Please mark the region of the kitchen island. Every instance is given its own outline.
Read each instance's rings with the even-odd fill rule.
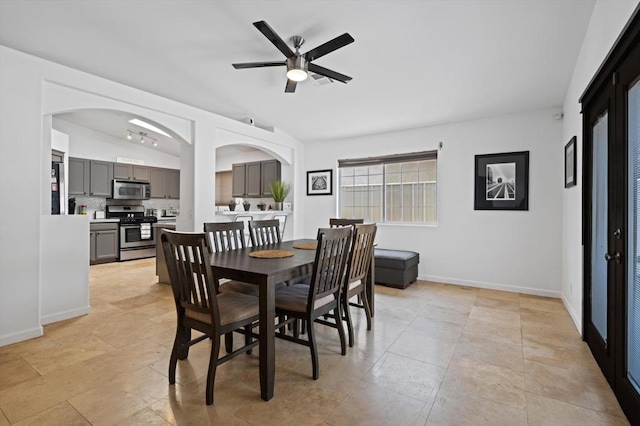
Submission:
[[[161,241],[160,237],[163,229],[175,230],[176,226],[175,221],[161,221],[153,224],[153,230],[156,243],[156,274],[158,277],[158,282],[162,284],[166,284],[170,285],[170,280]]]

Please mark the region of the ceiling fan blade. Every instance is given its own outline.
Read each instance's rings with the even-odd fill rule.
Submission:
[[[240,63],[236,63],[231,65],[236,69],[256,68],[263,67],[267,67],[282,66],[286,65],[286,61],[282,61],[278,62],[260,62]]]
[[[275,32],[265,21],[259,21],[252,24],[264,35],[288,58],[295,55],[291,49]]]
[[[308,70],[318,74],[322,75],[331,79],[339,81],[344,83],[348,83],[353,78],[331,70],[312,63],[308,64],[308,65]]]
[[[285,93],[294,93],[296,88],[297,82],[289,79],[287,79],[287,81],[285,89]]]
[[[311,61],[321,57],[331,52],[347,45],[354,42],[352,36],[347,33],[341,35],[307,52],[304,55],[307,61]]]

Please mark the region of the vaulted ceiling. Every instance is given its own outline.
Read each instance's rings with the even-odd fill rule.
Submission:
[[[538,0],[380,1],[354,0],[332,1],[240,1],[138,0],[126,1],[0,0],[0,44],[102,77],[239,120],[254,119],[257,125],[278,127],[303,143],[418,127],[562,105],[594,4],[593,0]],[[299,84],[295,94],[284,93],[286,68],[282,67],[235,70],[230,63],[281,60],[282,55],[251,23],[265,19],[284,40],[297,34],[306,38],[302,53],[347,31],[356,42],[316,60],[317,64],[353,77],[351,82],[316,85],[309,79]]]

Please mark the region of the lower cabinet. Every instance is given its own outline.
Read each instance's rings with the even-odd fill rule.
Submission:
[[[104,263],[117,261],[119,256],[118,223],[95,223],[90,225],[90,264]]]

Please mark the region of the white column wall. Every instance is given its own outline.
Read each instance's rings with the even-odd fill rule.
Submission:
[[[337,159],[355,158],[439,149],[439,142],[443,141],[443,148],[438,151],[438,226],[379,225],[376,241],[380,248],[413,250],[420,254],[419,278],[429,280],[556,297],[560,297],[561,279],[561,215],[563,154],[558,142],[561,137],[561,122],[553,118],[559,109],[544,110],[452,124],[307,145],[305,149],[305,163],[308,170],[334,168],[334,195],[337,191]],[[474,155],[530,150],[529,187],[529,211],[474,211]],[[313,238],[318,227],[327,226],[329,217],[337,215],[337,195],[305,197],[305,236]]]
[[[562,192],[562,298],[579,331],[582,331],[583,275],[582,215],[582,158],[583,148],[581,107],[579,103],[580,97],[604,60],[635,9],[640,2],[636,0],[624,1],[597,0],[572,77],[563,105],[564,115],[562,137],[562,148],[573,136],[577,136],[577,185]]]

